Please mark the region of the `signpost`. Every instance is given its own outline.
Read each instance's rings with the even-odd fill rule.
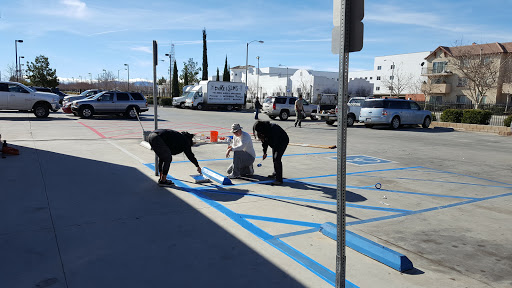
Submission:
[[[157,41],[153,39],[153,95],[154,117],[154,130],[158,129],[158,119],[157,108],[158,104],[157,93],[157,76],[156,67],[158,64],[158,48]],[[155,176],[159,176],[158,165],[158,157],[155,152]]]
[[[346,257],[345,252],[346,208],[346,154],[347,132],[347,116],[348,108],[347,103],[348,99],[347,95],[348,81],[349,53],[362,50],[363,38],[363,23],[360,23],[364,16],[364,0],[333,0],[333,21],[334,27],[332,31],[332,54],[339,54],[339,77],[338,106],[337,149],[337,244],[336,267],[336,288],[345,288]]]

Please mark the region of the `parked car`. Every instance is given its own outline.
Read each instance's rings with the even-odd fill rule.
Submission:
[[[287,120],[291,116],[295,116],[295,102],[297,99],[296,97],[286,96],[272,96],[265,98],[262,107],[262,112],[270,117],[268,118],[274,119],[279,116],[280,120]],[[311,117],[311,119],[316,119],[313,113],[316,113],[317,106],[309,103],[303,99],[304,103],[303,107],[307,117]]]
[[[50,110],[57,111],[60,107],[59,102],[59,98],[56,94],[36,91],[20,83],[14,82],[2,82],[0,84],[0,110],[9,110],[32,111],[36,117],[41,118],[48,117]]]
[[[78,95],[75,95],[65,96],[62,103],[62,111],[65,113],[72,113],[71,109],[71,105],[73,101],[81,100],[97,94],[103,91],[104,90],[98,89],[90,89],[85,91]]]
[[[349,99],[347,104],[348,108],[347,115],[347,127],[351,127],[354,123],[359,122],[359,117],[361,105],[367,98],[363,97],[353,97]],[[318,105],[317,111],[320,111],[313,115],[318,119],[324,121],[329,125],[333,125],[337,120],[338,106],[330,105]]]
[[[146,98],[141,93],[135,92],[105,91],[90,98],[74,101],[72,102],[71,109],[74,114],[84,118],[90,118],[97,114],[122,114],[128,118],[136,118],[139,113],[148,111],[148,106]]]
[[[29,86],[32,90],[40,92],[52,93],[57,95],[58,96],[59,96],[59,104],[63,105],[62,104],[62,101],[63,97],[60,97],[61,96],[56,93],[55,94],[51,88],[43,87],[33,86]],[[51,111],[55,112],[59,109]]]
[[[52,93],[53,93],[59,96],[60,98],[59,104],[60,103],[62,105],[64,97],[68,96],[68,95],[62,92],[59,88],[56,87],[51,89]]]
[[[185,104],[187,97],[188,96],[181,96],[179,97],[174,97],[172,100],[172,106],[180,108],[185,108]]]
[[[423,128],[428,128],[430,125],[432,117],[431,112],[427,110],[423,110],[417,103],[411,100],[395,99],[366,99],[364,102],[360,112],[359,121],[364,123],[366,127],[370,128],[376,125],[390,125],[391,129],[396,129],[404,125],[416,125],[421,124]]]

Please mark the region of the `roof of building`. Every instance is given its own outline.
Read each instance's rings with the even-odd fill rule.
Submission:
[[[426,60],[437,53],[440,50],[451,56],[455,57],[464,55],[473,54],[473,55],[486,54],[512,53],[512,42],[501,43],[496,42],[496,43],[479,44],[473,43],[472,45],[460,46],[449,47],[445,46],[440,46],[425,58]]]
[[[229,68],[232,70],[235,69],[241,69],[245,70],[246,68],[245,64],[244,66],[237,66]],[[254,68],[256,66],[249,65],[246,67],[250,68]]]

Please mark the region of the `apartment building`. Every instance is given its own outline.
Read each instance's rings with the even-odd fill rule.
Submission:
[[[422,85],[422,90],[427,96],[427,101],[438,103],[456,103],[489,104],[493,103],[500,104],[512,104],[512,42],[504,43],[473,44],[471,45],[450,47],[440,46],[425,58],[426,64],[421,71],[425,79]]]

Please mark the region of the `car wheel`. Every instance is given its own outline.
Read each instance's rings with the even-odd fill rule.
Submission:
[[[233,106],[232,105],[228,105],[227,104],[226,109],[229,111],[233,110]]]
[[[400,125],[400,120],[398,116],[395,116],[392,120],[390,125],[392,129],[397,129],[399,128],[401,124]]]
[[[185,103],[181,103],[179,106],[180,108],[185,109]]]
[[[273,120],[277,117],[276,116],[270,115],[268,117]]]
[[[348,115],[347,120],[347,126],[349,127],[353,126],[353,125],[355,121],[355,117],[352,115]]]
[[[335,121],[331,120],[327,120],[326,123],[328,125],[333,125]]]
[[[428,116],[426,117],[425,118],[422,124],[423,129],[424,128],[429,128],[430,124],[431,124],[431,120],[429,116]]]
[[[371,128],[374,126],[371,124],[365,124],[365,127],[367,128]]]
[[[94,109],[90,106],[89,106],[80,107],[80,108],[78,113],[81,118],[83,118],[87,119],[92,117],[94,113],[93,110]]]
[[[50,110],[47,104],[38,104],[34,107],[33,111],[34,115],[38,118],[45,118],[49,116]]]
[[[312,115],[318,112],[315,110],[314,109],[311,113],[310,118],[312,120],[319,120],[316,116]]]
[[[140,112],[138,111],[140,110],[133,106],[131,106],[127,108],[124,114],[125,117],[128,118],[132,119],[137,118],[137,116]],[[135,108],[135,112],[134,110]]]
[[[287,111],[281,111],[279,115],[280,119],[284,121],[286,121],[288,119],[289,115]]]
[[[196,108],[199,110],[203,110],[203,105],[200,103],[199,103]]]

